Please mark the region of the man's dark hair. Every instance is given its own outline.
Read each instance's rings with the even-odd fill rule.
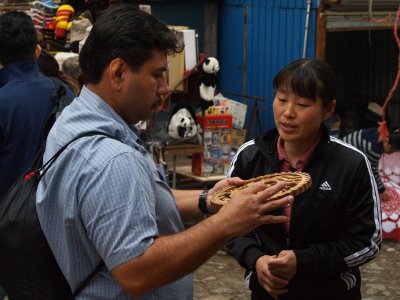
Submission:
[[[99,83],[103,72],[112,60],[116,58],[121,58],[135,71],[139,70],[142,65],[153,56],[153,50],[157,49],[170,54],[182,51],[182,47],[178,41],[176,32],[170,29],[163,23],[151,15],[138,9],[137,6],[129,4],[118,4],[104,10],[94,24],[92,29],[80,53],[80,64],[87,83]]]
[[[275,77],[273,80],[273,86],[276,92],[280,89],[287,92],[292,92],[304,98],[316,100],[317,96],[321,98],[325,107],[335,98],[337,75],[331,66],[325,62],[320,60],[305,59],[301,59],[292,62],[281,70]]]
[[[35,48],[38,43],[37,33],[31,18],[23,12],[17,11],[11,11],[0,14],[0,40],[2,45],[0,48],[0,63],[4,66],[12,63],[35,59]]]

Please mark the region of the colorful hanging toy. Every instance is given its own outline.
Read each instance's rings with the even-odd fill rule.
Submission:
[[[55,19],[54,17],[55,23],[55,37],[58,38],[64,38],[66,35],[66,31],[70,29],[72,25],[72,24],[71,20],[75,13],[74,8],[67,4],[65,4],[58,7]]]

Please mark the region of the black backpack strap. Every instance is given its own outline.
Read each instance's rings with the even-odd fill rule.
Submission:
[[[70,144],[83,137],[89,136],[100,135],[117,140],[115,137],[109,134],[102,132],[98,132],[95,131],[91,132],[87,132],[77,136],[71,140],[57,151],[39,170],[41,171],[40,179],[43,176],[55,161],[61,154]]]
[[[52,99],[55,104],[54,107],[47,117],[46,121],[42,130],[40,138],[41,144],[40,148],[35,157],[30,168],[31,170],[36,169],[40,167],[42,163],[42,158],[44,153],[47,136],[56,119],[61,111],[72,102],[73,98],[67,96],[67,92],[63,82],[59,79],[54,77],[47,77],[54,83],[54,88],[52,94]]]
[[[54,88],[52,97],[54,102],[56,103],[55,111],[52,112],[56,114],[56,117],[58,117],[57,114],[62,112],[62,110],[70,104],[71,104],[75,97],[75,93],[72,97],[67,93],[67,88],[70,89],[67,84],[62,81],[61,79],[54,77],[48,77],[53,81],[54,85]]]
[[[40,178],[43,176],[55,161],[68,146],[75,141],[83,137],[89,136],[100,135],[117,140],[116,138],[106,133],[102,132],[89,132],[79,135],[71,140],[56,152],[40,169],[41,173]],[[75,291],[74,293],[73,291],[73,298],[75,298],[86,286],[90,281],[101,269],[104,265],[104,261],[101,261],[97,267],[91,272],[87,278],[85,278]]]
[[[46,140],[43,142],[42,142],[40,147],[34,158],[34,159],[29,169],[30,170],[35,170],[39,168],[41,166],[46,144]]]
[[[105,264],[104,261],[101,261],[97,267],[91,272],[87,278],[85,278],[75,291],[74,290],[72,297],[73,295],[73,299],[74,298],[79,295],[81,291],[85,288],[90,281],[101,269]]]
[[[64,107],[61,107],[60,99],[66,95],[66,91],[64,86],[61,80],[58,79],[53,77],[49,77],[49,79],[53,82],[54,86],[54,88],[52,94],[52,99],[55,104],[54,103],[54,107],[52,110],[49,114],[46,120],[45,125],[43,128],[41,136],[41,140],[45,143],[48,133],[53,125],[56,119],[57,115],[63,108]]]

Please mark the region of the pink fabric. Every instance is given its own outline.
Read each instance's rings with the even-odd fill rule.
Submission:
[[[279,136],[277,143],[277,148],[278,158],[280,162],[280,171],[283,172],[290,172],[290,163],[287,157],[283,147],[284,141]],[[302,171],[309,158],[319,143],[321,138],[321,134],[320,134],[316,141],[303,156],[299,158],[299,159],[296,163],[296,171]],[[285,227],[288,233],[290,228],[291,206],[286,206],[288,207],[284,207],[284,211],[285,215],[289,217],[287,222],[285,223]]]
[[[277,148],[278,158],[280,162],[280,171],[283,172],[289,172],[290,170],[290,163],[287,157],[283,147],[284,141],[279,136],[277,143]],[[299,158],[299,159],[296,163],[296,168],[295,166],[296,171],[302,171],[309,158],[319,143],[321,138],[320,134],[316,141],[303,156]]]
[[[386,239],[392,239],[400,242],[400,152],[389,154],[383,154],[380,160],[379,171],[384,185],[389,193],[389,200],[385,202],[381,201],[382,216],[383,238]]]

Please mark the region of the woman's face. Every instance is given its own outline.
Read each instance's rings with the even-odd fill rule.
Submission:
[[[318,136],[320,127],[322,122],[326,122],[333,112],[336,104],[335,99],[324,109],[322,99],[318,98],[316,100],[304,98],[297,95],[292,92],[287,92],[280,90],[277,91],[273,104],[274,118],[277,129],[281,138],[287,143],[292,144],[300,149],[305,150],[312,146]]]

